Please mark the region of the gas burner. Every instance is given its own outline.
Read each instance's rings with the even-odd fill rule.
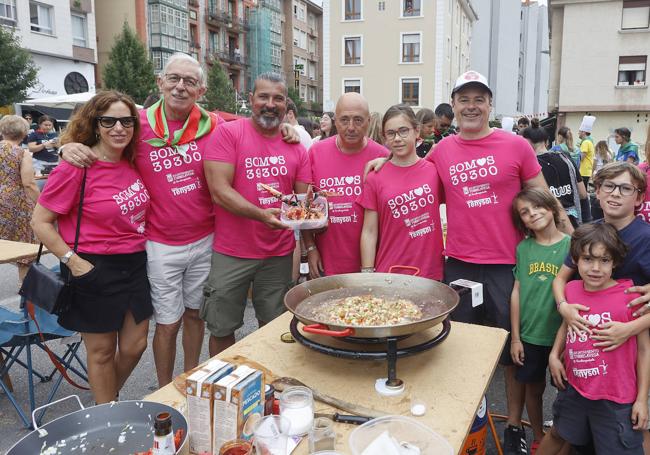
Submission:
[[[430,349],[444,340],[450,333],[451,325],[449,317],[442,322],[442,331],[432,338],[420,344],[401,348],[397,346],[397,342],[409,337],[405,336],[378,338],[359,338],[353,337],[337,338],[339,340],[355,344],[376,344],[386,343],[386,350],[374,352],[334,347],[319,343],[304,336],[298,328],[298,320],[295,316],[290,323],[290,330],[293,337],[296,341],[318,352],[341,358],[365,360],[387,360],[388,372],[388,378],[383,378],[376,383],[376,388],[379,393],[385,395],[395,395],[401,393],[404,389],[403,381],[397,378],[396,371],[396,364],[397,358],[410,356]]]

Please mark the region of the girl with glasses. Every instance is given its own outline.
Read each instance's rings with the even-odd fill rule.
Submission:
[[[382,127],[386,145],[391,153],[390,159],[380,171],[368,174],[361,197],[357,201],[365,210],[361,241],[361,272],[384,272],[413,273],[413,267],[419,269],[420,276],[441,281],[443,274],[442,233],[439,210],[440,181],[434,165],[416,155],[416,143],[419,133],[419,125],[411,108],[404,105],[394,105],[384,114]]]
[[[105,403],[115,399],[120,389],[138,362],[147,345],[148,321],[153,312],[146,269],[147,261],[145,250],[145,216],[149,201],[149,194],[134,166],[137,140],[141,128],[135,103],[127,96],[115,91],[106,91],[95,96],[74,115],[62,138],[63,143],[76,142],[89,146],[99,159],[85,171],[63,161],[53,171],[33,213],[32,222],[35,233],[47,248],[60,259],[62,275],[70,277],[73,292],[68,310],[59,315],[59,323],[67,329],[80,332],[86,347],[89,383],[96,403]],[[77,221],[81,191],[84,195],[79,227]],[[78,248],[74,249],[77,228],[79,232]]]

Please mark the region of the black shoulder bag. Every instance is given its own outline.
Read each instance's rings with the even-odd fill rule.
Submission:
[[[31,265],[23,281],[19,294],[32,303],[37,306],[52,314],[60,314],[66,311],[70,307],[72,294],[72,286],[70,285],[71,273],[66,273],[64,278],[60,272],[56,272],[44,265],[40,263],[40,260],[43,248],[42,242],[39,247],[37,258]],[[80,227],[86,180],[86,170],[85,167],[81,186],[74,246],[73,250],[77,252],[80,231]]]

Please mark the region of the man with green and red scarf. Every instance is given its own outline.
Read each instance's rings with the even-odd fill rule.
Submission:
[[[209,147],[214,147],[217,127],[222,121],[216,114],[205,111],[196,103],[206,91],[204,71],[197,60],[185,54],[177,53],[169,58],[156,83],[162,95],[158,102],[140,112],[141,131],[136,156],[136,167],[150,193],[151,201],[146,220],[148,271],[156,327],[153,342],[153,349],[159,386],[163,386],[172,381],[176,351],[176,339],[182,323],[183,328],[184,372],[198,366],[204,332],[204,323],[197,312],[203,300],[203,286],[209,273],[214,226],[214,208],[203,170],[203,157]],[[90,150],[81,144],[66,144],[62,156],[68,163],[90,166],[96,158]],[[295,142],[299,140],[289,125],[282,131],[291,136],[286,141]]]

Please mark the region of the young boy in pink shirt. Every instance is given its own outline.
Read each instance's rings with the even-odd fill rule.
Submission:
[[[553,406],[554,425],[540,445],[537,455],[556,454],[566,440],[574,446],[584,446],[592,440],[596,453],[611,454],[643,454],[643,432],[648,422],[647,396],[650,383],[650,336],[647,331],[643,331],[614,350],[604,351],[593,345],[597,342],[585,331],[568,331],[565,321],[559,331],[549,358],[549,366],[553,380],[560,390]],[[570,253],[582,279],[568,282],[565,289],[567,299],[590,308],[580,315],[596,324],[614,321],[627,322],[633,319],[632,310],[626,305],[639,294],[625,292],[632,284],[631,279],[612,280],[612,269],[622,263],[628,249],[613,226],[606,223],[582,225],[573,234]],[[560,358],[564,350],[564,363]]]

